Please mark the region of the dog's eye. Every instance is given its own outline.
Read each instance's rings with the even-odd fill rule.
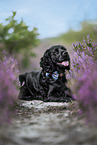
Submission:
[[[59,50],[57,49],[55,50],[54,50],[53,54],[59,54]]]
[[[67,55],[67,51],[63,51],[62,54],[63,55]]]

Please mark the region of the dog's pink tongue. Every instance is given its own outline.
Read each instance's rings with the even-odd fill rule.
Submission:
[[[69,62],[68,61],[64,61],[63,63],[62,61],[62,65],[67,66],[69,65]]]

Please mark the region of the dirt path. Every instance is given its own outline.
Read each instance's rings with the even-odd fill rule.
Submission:
[[[17,114],[12,121],[12,125],[8,126],[0,127],[0,145],[97,145],[97,128],[92,126],[87,125],[84,117],[79,115],[77,102],[69,103],[45,103],[41,101],[23,101],[18,109],[17,108],[18,112]]]

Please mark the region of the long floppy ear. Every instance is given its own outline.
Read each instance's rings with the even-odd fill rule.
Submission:
[[[41,68],[47,72],[52,72],[54,68],[54,65],[51,58],[51,54],[50,49],[47,49],[42,58],[41,59],[40,63],[40,67],[43,67]]]

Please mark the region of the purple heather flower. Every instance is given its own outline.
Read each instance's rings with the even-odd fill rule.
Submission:
[[[83,42],[86,43],[86,40],[83,39]]]
[[[87,35],[87,39],[90,39],[90,35]]]
[[[5,57],[2,62],[1,60],[0,63],[0,124],[2,124],[6,122],[9,122],[10,120],[11,115],[14,111],[14,103],[17,99],[17,95],[18,91],[17,88],[19,80],[18,82],[18,70],[16,61],[14,59],[8,58]]]
[[[89,34],[87,37],[87,40],[83,40],[84,43],[82,45],[81,43],[73,44],[74,49],[73,49],[75,52],[72,59],[71,64],[71,71],[69,71],[68,78],[70,85],[70,87],[72,91],[74,94],[75,98],[79,101],[80,111],[83,113],[85,113],[87,118],[88,122],[94,122],[92,123],[97,124],[97,89],[97,51],[97,44],[94,44],[90,38]],[[94,51],[95,49],[95,53],[94,55]]]

